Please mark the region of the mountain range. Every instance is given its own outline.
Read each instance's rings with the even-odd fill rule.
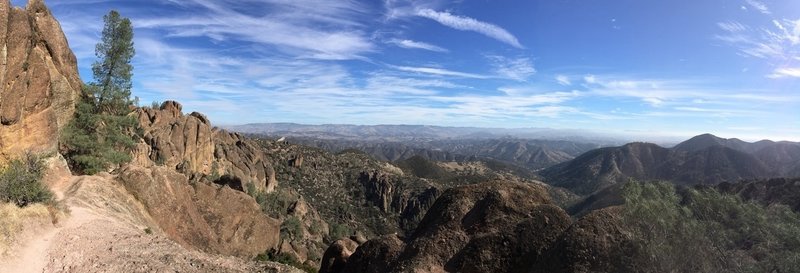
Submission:
[[[453,127],[422,125],[359,125],[339,124],[307,125],[291,123],[255,123],[251,124],[228,126],[223,127],[232,131],[265,136],[295,138],[303,137],[318,139],[352,140],[363,141],[408,141],[454,139],[493,139],[507,137],[530,139],[565,140],[579,142],[601,143],[607,145],[621,144],[631,140],[624,137],[578,129],[524,128],[489,128],[467,127]]]
[[[716,184],[723,182],[735,182],[739,180],[800,175],[800,143],[788,142],[776,142],[765,140],[752,143],[736,139],[723,139],[710,134],[704,134],[692,138],[671,148],[666,148],[650,143],[630,143],[622,146],[602,148],[590,151],[571,160],[548,168],[540,172],[547,182],[555,186],[565,187],[579,194],[589,194],[614,184],[626,182],[630,180],[664,180],[683,185]]]

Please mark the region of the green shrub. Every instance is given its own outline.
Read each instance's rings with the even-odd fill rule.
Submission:
[[[638,272],[798,272],[800,267],[800,215],[781,205],[764,206],[751,202],[743,201],[739,196],[723,194],[711,189],[698,190],[690,188],[680,195],[672,185],[664,183],[632,183],[625,185],[623,196],[626,201],[623,217],[624,226],[630,229],[632,237],[635,241],[635,251],[629,254],[636,263],[634,269]]]
[[[258,194],[258,192],[254,183],[252,181],[248,183],[247,184],[246,189],[246,193],[255,199]]]
[[[347,225],[336,223],[331,223],[329,229],[329,236],[328,241],[331,242],[344,238],[349,237],[353,232]]]
[[[33,203],[51,202],[53,198],[53,194],[41,181],[43,173],[43,165],[41,159],[34,155],[30,154],[26,154],[22,159],[16,159],[11,161],[0,170],[0,201],[14,203],[18,206],[23,207]]]
[[[258,192],[256,195],[256,200],[259,204],[263,212],[268,215],[275,218],[280,218],[286,214],[288,209],[290,205],[297,201],[297,198],[293,196],[288,192],[281,190],[276,190],[276,191],[269,193]]]
[[[283,264],[289,265],[302,270],[309,273],[318,273],[317,268],[304,264],[296,259],[294,256],[284,253],[276,253],[269,251],[264,253],[257,255],[256,260],[259,261],[266,261],[275,262]]]
[[[282,237],[286,238],[295,239],[303,239],[303,229],[301,221],[297,217],[293,216],[289,216],[281,225],[281,233]]]

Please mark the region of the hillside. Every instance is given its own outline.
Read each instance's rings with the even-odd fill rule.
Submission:
[[[748,143],[736,139],[726,140],[710,135],[701,135],[681,143],[673,148],[664,148],[654,144],[644,143],[633,143],[618,147],[602,148],[588,152],[572,160],[546,169],[540,172],[547,182],[555,186],[564,187],[580,194],[589,194],[614,184],[627,182],[632,179],[641,181],[662,180],[682,185],[713,184],[724,182],[734,182],[744,179],[763,178],[788,175],[798,163],[796,155],[798,144],[779,142],[766,142]]]
[[[369,141],[365,140],[330,139],[306,137],[290,137],[287,141],[294,143],[321,148],[335,153],[350,149],[354,149],[362,151],[377,159],[391,162],[405,160],[415,156],[420,156],[429,160],[445,162],[450,161],[460,162],[479,161],[493,161],[533,171],[551,166],[571,159],[587,151],[600,147],[600,144],[555,140],[504,138],[480,139],[446,139],[406,141],[378,140]],[[264,137],[261,135],[250,135],[254,137]]]

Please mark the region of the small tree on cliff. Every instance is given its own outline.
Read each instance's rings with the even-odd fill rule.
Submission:
[[[104,18],[104,27],[101,40],[96,47],[96,55],[98,59],[92,66],[94,81],[84,85],[82,96],[76,107],[75,117],[62,133],[62,152],[68,160],[74,171],[85,174],[92,174],[106,170],[115,165],[131,161],[129,152],[135,145],[134,136],[137,129],[136,119],[130,115],[133,103],[130,97],[131,81],[133,67],[130,63],[134,54],[132,25],[129,19],[112,10]]]

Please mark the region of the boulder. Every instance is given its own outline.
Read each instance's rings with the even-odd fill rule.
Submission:
[[[385,272],[389,272],[389,269],[393,267],[393,262],[397,260],[405,245],[396,235],[386,235],[366,242],[359,246],[353,254],[349,257],[347,265],[341,272],[356,273]]]
[[[344,238],[333,242],[324,253],[321,266],[319,273],[336,273],[349,272],[347,271],[343,271],[348,259],[358,247],[358,243],[348,238]]]

